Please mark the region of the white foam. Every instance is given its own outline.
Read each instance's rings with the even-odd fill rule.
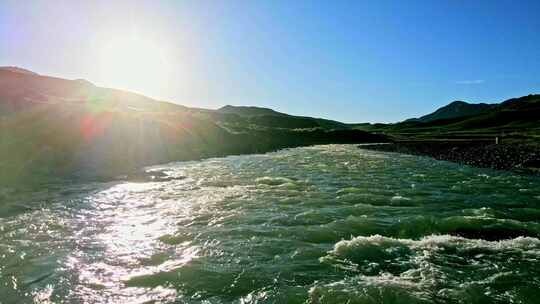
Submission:
[[[272,177],[266,176],[264,177],[263,177],[255,179],[255,182],[259,184],[264,184],[274,186],[292,182],[292,180],[284,177]]]
[[[457,236],[447,235],[432,235],[424,237],[420,240],[392,238],[379,235],[374,235],[370,236],[359,236],[349,240],[343,240],[335,244],[334,248],[331,253],[338,256],[342,255],[351,250],[360,250],[368,246],[376,246],[381,248],[398,247],[407,247],[413,250],[435,249],[447,246],[457,247],[465,249],[469,248],[498,250],[517,249],[529,252],[533,252],[540,253],[540,239],[532,237],[519,237],[511,239],[496,241],[489,241],[478,239],[469,239]]]

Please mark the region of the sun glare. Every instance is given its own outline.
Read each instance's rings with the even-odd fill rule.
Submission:
[[[101,49],[99,61],[101,75],[107,86],[112,86],[154,92],[164,89],[167,85],[168,81],[170,63],[167,57],[166,51],[164,47],[154,41],[140,37],[120,37],[105,43]]]

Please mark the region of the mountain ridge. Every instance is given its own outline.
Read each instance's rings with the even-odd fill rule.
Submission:
[[[23,74],[34,75],[38,76],[40,75],[36,73],[26,69],[15,66],[0,66],[0,71],[9,71]]]
[[[243,116],[252,116],[263,115],[284,116],[291,116],[291,115],[279,112],[274,110],[270,108],[253,106],[242,106],[226,105],[216,110],[217,111],[223,113],[232,113],[237,114]]]
[[[488,104],[488,108],[474,115],[456,116],[449,118],[443,118],[426,121],[421,121],[413,119],[391,124],[357,124],[356,128],[367,131],[386,135],[398,141],[417,140],[493,140],[497,137],[506,142],[512,142],[518,144],[526,144],[538,145],[540,137],[540,94],[529,94],[529,95],[508,99],[498,103]],[[451,103],[441,109],[454,105]]]
[[[447,119],[463,117],[469,116],[473,116],[487,111],[493,108],[496,104],[478,103],[470,103],[463,101],[457,100],[448,104],[437,109],[433,112],[429,114],[422,116],[418,118],[413,118],[405,120],[405,122],[415,121],[420,122],[429,122],[441,119]]]

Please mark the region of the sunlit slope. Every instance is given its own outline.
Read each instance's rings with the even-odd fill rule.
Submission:
[[[145,165],[155,164],[178,160],[188,160],[242,153],[265,152],[281,148],[324,143],[347,143],[383,141],[383,137],[356,130],[330,130],[311,125],[291,127],[297,121],[295,117],[281,121],[281,125],[270,125],[258,124],[237,115],[202,109],[190,108],[170,103],[157,101],[134,93],[97,87],[86,81],[62,79],[0,69],[0,181],[17,183],[38,182],[54,177],[110,177],[128,172]]]
[[[164,162],[177,159],[191,159],[216,154],[218,146],[227,151],[225,140],[229,134],[221,128],[210,122],[195,118],[188,114],[176,113],[138,113],[134,111],[126,111],[110,110],[94,111],[83,105],[48,105],[36,106],[29,110],[19,112],[3,119],[2,123],[0,156],[2,167],[1,174],[5,180],[25,175],[29,172],[58,175],[73,173],[80,175],[109,175],[143,165]],[[33,174],[27,177],[39,177]]]
[[[69,80],[58,78],[38,75],[29,71],[21,72],[21,69],[15,70],[12,68],[0,68],[0,114],[7,114],[11,111],[15,111],[42,104],[86,105],[96,107],[114,108],[123,110],[128,109],[139,111],[185,111],[186,107],[170,103],[158,101],[135,93],[120,90],[98,87],[85,80]]]

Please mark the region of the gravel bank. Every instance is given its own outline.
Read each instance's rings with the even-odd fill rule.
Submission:
[[[398,142],[390,144],[383,144],[363,145],[359,147],[365,149],[389,152],[394,152],[415,155],[428,156],[440,160],[445,160],[477,167],[497,169],[498,170],[509,170],[536,174],[540,174],[540,148],[523,144],[509,145],[511,144],[497,144],[478,141],[454,142],[426,141],[412,141],[410,142]]]

